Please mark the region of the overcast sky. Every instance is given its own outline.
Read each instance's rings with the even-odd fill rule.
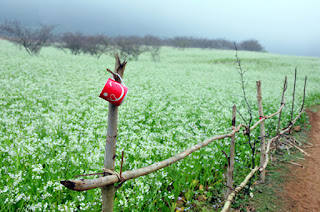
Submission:
[[[267,51],[275,53],[314,56],[320,57],[320,0],[270,0],[266,1],[252,0],[151,0],[90,0],[86,1],[76,0],[0,0],[0,21],[16,18],[27,24],[36,24],[40,23],[53,24],[59,24],[57,31],[81,31],[87,33],[104,33],[109,36],[122,35],[138,35],[142,36],[148,34],[155,35],[160,37],[189,36],[214,39],[223,38],[234,41],[240,41],[248,39],[256,39],[264,46]]]

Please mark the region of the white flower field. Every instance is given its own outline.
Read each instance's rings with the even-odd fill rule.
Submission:
[[[96,189],[83,192],[72,191],[62,186],[60,180],[72,179],[76,175],[101,172],[103,167],[104,151],[107,129],[108,102],[98,97],[110,74],[106,72],[106,68],[113,70],[115,62],[113,57],[104,55],[99,59],[85,55],[74,56],[51,47],[44,48],[39,56],[30,56],[24,51],[6,41],[0,39],[0,211],[101,211],[101,189]],[[230,132],[232,108],[234,102],[242,114],[247,117],[247,109],[244,102],[234,50],[177,49],[162,47],[159,62],[154,62],[147,53],[141,55],[138,61],[129,61],[126,67],[123,79],[129,90],[125,101],[119,108],[116,172],[120,170],[120,151],[124,150],[124,171],[143,167],[170,157],[207,138]],[[115,211],[173,211],[178,207],[177,200],[184,199],[184,210],[193,210],[198,201],[198,196],[202,195],[208,208],[214,209],[222,201],[225,188],[226,159],[221,150],[228,152],[229,139],[216,141],[175,164],[146,176],[127,181],[117,192],[115,198]],[[302,103],[304,76],[308,75],[306,98],[306,106],[320,103],[320,58],[302,57],[239,51],[238,56],[245,74],[246,91],[249,102],[252,107],[254,123],[259,120],[256,96],[256,82],[261,79],[264,111],[266,115],[277,111],[280,105],[284,77],[288,75],[288,89],[286,93],[286,106],[283,111],[282,128],[288,123],[290,117],[294,75],[296,65],[298,70],[294,116],[298,114]],[[236,153],[235,184],[239,184],[250,170],[250,149],[242,135],[238,134],[236,138]],[[277,121],[277,117],[266,121],[267,135],[274,136]],[[257,140],[259,133],[256,129],[253,135]],[[238,115],[237,123],[244,123]],[[301,121],[307,122],[304,114]]]

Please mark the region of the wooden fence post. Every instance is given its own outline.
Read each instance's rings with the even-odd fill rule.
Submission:
[[[292,107],[291,113],[290,124],[291,124],[293,117],[294,104],[295,96],[295,90],[296,84],[297,70],[297,66],[295,69],[295,74],[294,83],[293,92]]]
[[[285,80],[284,83],[282,96],[281,101],[281,107],[284,103],[285,105],[284,99],[284,95],[287,88],[287,76],[285,76]],[[281,135],[280,134],[280,126],[281,116],[282,110],[279,114],[278,124],[277,129],[277,136]],[[276,150],[278,150],[279,146],[279,138],[277,138],[276,143]]]
[[[233,173],[234,169],[235,151],[235,134],[233,134],[231,138],[230,145],[230,157],[228,162],[227,173],[227,189],[226,198],[233,190]],[[233,108],[232,119],[232,130],[235,128],[236,124],[236,107],[234,104]]]
[[[265,135],[265,124],[263,120],[260,124],[260,127],[261,147],[260,166],[263,166],[266,160],[266,154]],[[257,87],[257,95],[258,105],[259,115],[260,119],[264,118],[263,108],[262,103],[261,84],[261,81],[256,81]],[[260,181],[261,183],[265,183],[265,170],[263,170],[260,174]]]
[[[114,171],[115,165],[115,161],[116,155],[115,155],[117,136],[118,109],[118,107],[110,103],[109,104],[108,118],[107,135],[105,149],[104,165],[104,169],[108,169]],[[103,187],[101,187],[102,195],[102,211],[105,212],[112,212],[113,210],[113,203],[115,191],[115,187],[114,184]],[[119,58],[118,54],[115,55],[116,61],[114,72],[118,74],[122,77],[123,77],[124,70],[125,68],[126,62],[125,60],[122,64]],[[115,81],[120,82],[120,81],[119,77],[114,76],[115,80]]]
[[[304,90],[303,96],[303,100],[300,112],[302,111],[304,107],[305,97],[306,86],[307,80],[307,76],[305,76]]]

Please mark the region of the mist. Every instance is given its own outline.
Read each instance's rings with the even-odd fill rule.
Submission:
[[[103,33],[108,36],[126,35],[124,36],[136,35],[140,36],[153,35],[163,38],[178,36],[189,36],[197,38],[203,38],[214,39],[221,38],[238,42],[243,40],[252,39],[258,40],[268,52],[282,54],[320,57],[320,39],[320,30],[318,26],[320,19],[318,10],[320,2],[315,0],[299,1],[290,1],[286,0],[280,1],[271,0],[266,2],[245,0],[241,1],[232,0],[223,2],[217,1],[172,0],[152,1],[141,0],[131,1],[127,0],[111,1],[93,0],[89,1],[61,0],[51,1],[31,0],[27,1],[19,0],[12,0],[8,1],[0,0],[0,22],[16,19],[29,26],[41,24],[58,24],[55,33],[70,31],[91,34]]]

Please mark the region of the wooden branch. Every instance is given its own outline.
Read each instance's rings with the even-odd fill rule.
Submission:
[[[118,53],[115,54],[116,62],[114,70],[114,73],[116,73],[120,75],[121,77],[122,79],[123,77],[123,76],[126,64],[127,64],[127,61],[125,61],[121,63]],[[118,76],[114,76],[115,81],[119,82],[119,83],[121,82],[119,77]]]
[[[301,108],[300,112],[301,111],[302,111],[304,107],[305,97],[306,86],[307,80],[307,76],[305,76],[304,90],[303,97],[303,102]]]
[[[267,145],[266,152],[266,159],[264,164],[262,165],[260,165],[259,171],[261,172],[266,169],[267,166],[269,161],[269,155],[268,155],[270,151],[271,144],[281,136],[279,135],[276,136],[269,140]]]
[[[162,161],[153,164],[149,166],[134,170],[130,171],[126,171],[122,173],[123,180],[127,180],[132,179],[149,174],[172,164],[173,163],[178,161],[186,157],[193,152],[203,147],[208,145],[210,143],[215,140],[222,139],[228,137],[232,137],[235,133],[239,132],[241,127],[247,128],[246,125],[241,124],[237,126],[239,127],[234,128],[230,133],[222,135],[218,135],[211,138],[202,142],[200,142],[194,146],[172,157]],[[59,182],[68,188],[73,190],[80,191],[88,190],[109,185],[120,182],[119,178],[115,175],[105,176],[100,178],[88,180],[84,179],[78,180],[71,180],[61,181]],[[284,105],[282,105],[279,110],[275,113],[265,117],[265,118],[270,118],[275,115],[279,113],[282,109]],[[253,126],[258,126],[262,119]]]
[[[310,154],[309,154],[302,149],[291,142],[289,140],[289,144],[290,144],[296,148],[304,154],[308,156],[310,156]]]
[[[73,177],[76,178],[77,178],[85,176],[89,176],[98,175],[102,175],[105,173],[101,172],[103,173],[93,173],[89,174],[77,175]]]
[[[233,177],[235,158],[235,135],[236,134],[232,135],[230,142],[230,154],[228,166],[227,171],[227,189],[226,196],[228,196],[231,192],[233,189]],[[237,109],[236,111],[236,107],[234,104],[233,108],[232,119],[232,127],[234,128],[236,124],[236,115]]]
[[[221,139],[228,137],[232,137],[235,133],[240,131],[240,128],[246,126],[241,124],[231,132],[227,134],[215,136],[209,139],[199,143],[184,151],[174,156],[162,161],[153,164],[149,166],[134,170],[130,171],[126,171],[121,174],[124,180],[134,179],[135,178],[146,175],[168,166],[186,157],[195,151],[209,144],[213,141]],[[109,185],[119,182],[119,178],[115,175],[106,176],[99,178],[95,179],[91,179],[85,180],[86,179],[76,180],[71,180],[61,181],[60,183],[72,190],[81,191],[88,190]]]
[[[227,160],[228,166],[230,166],[230,158],[224,150],[221,150],[221,151],[225,156]]]
[[[292,122],[291,124],[280,132],[280,134],[282,134],[286,132],[290,131],[291,128],[301,116],[304,111],[302,110]]]
[[[295,67],[295,76],[294,80],[293,95],[292,104],[291,115],[290,122],[292,122],[293,114],[294,107],[295,93],[296,83],[297,71],[297,67]]]
[[[303,168],[303,165],[290,161],[286,161],[289,163],[293,165],[298,166],[302,168]]]
[[[265,163],[266,159],[266,154],[265,135],[265,125],[263,120],[260,124],[260,133],[261,141],[260,148],[261,146],[260,162],[260,166],[261,166]],[[257,86],[257,96],[258,104],[259,116],[261,120],[264,116],[263,111],[262,99],[261,88],[261,81],[258,81],[256,82]],[[265,183],[265,170],[262,170],[260,174],[260,181],[261,183]]]
[[[285,104],[281,105],[281,106],[278,111],[268,116],[265,116],[263,117],[250,128],[250,131],[257,127],[260,123],[267,119],[271,118],[276,115],[280,113],[284,107],[286,105]]]
[[[284,95],[287,88],[287,76],[285,76],[285,79],[283,89],[281,101],[281,105],[285,104],[284,99]],[[279,132],[280,128],[281,114],[281,113],[280,111],[279,116],[277,128],[277,135],[279,135],[280,131]],[[276,140],[276,149],[278,149],[279,145],[279,140]]]
[[[246,177],[244,181],[238,186],[235,189],[228,197],[223,208],[221,212],[227,212],[229,209],[231,205],[231,203],[236,195],[248,182],[255,173],[259,168],[257,165]]]

